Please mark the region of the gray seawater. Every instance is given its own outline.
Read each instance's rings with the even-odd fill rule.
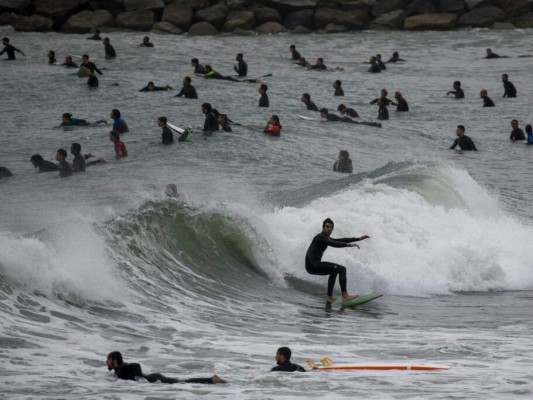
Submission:
[[[99,398],[158,399],[211,397],[223,399],[356,398],[386,399],[531,398],[533,272],[529,240],[533,233],[532,147],[509,141],[510,119],[517,118],[522,126],[531,122],[533,58],[516,58],[531,53],[531,31],[383,32],[331,35],[192,38],[150,34],[155,49],[139,48],[143,33],[110,33],[119,58],[104,61],[102,44],[78,35],[1,32],[26,53],[28,59],[2,63],[0,165],[9,167],[16,176],[0,182],[0,398]],[[306,275],[302,262],[308,244],[327,216],[337,222],[334,236],[371,235],[360,249],[328,249],[325,258],[348,266],[349,289],[355,293],[382,292],[385,296],[353,311],[324,305],[326,278]],[[432,372],[371,371],[292,374],[270,374],[277,347],[290,345],[295,363],[330,356],[335,362],[423,362],[449,365],[450,371]],[[335,110],[340,101],[357,109],[363,120],[376,120],[377,108],[368,104],[384,88],[403,91],[412,111],[398,116],[391,107],[382,128],[301,120],[296,114],[315,117],[298,99],[306,91],[319,106]],[[240,124],[263,127],[272,113],[281,116],[282,138],[267,137],[254,128],[234,126],[234,133],[194,134],[191,141],[163,148],[156,119],[163,114],[176,126],[203,126],[200,103],[208,102]],[[269,85],[270,109],[257,109],[258,85],[194,79],[200,100],[174,99],[193,56],[230,75],[236,52],[244,52],[251,77],[261,77]],[[141,363],[144,371],[182,377],[222,375],[230,385],[169,385],[119,381],[105,368],[105,357],[111,350],[121,350],[128,361]],[[68,180],[36,173],[28,159],[34,152],[53,160],[56,149],[73,143],[108,161]],[[107,117],[112,108],[120,109],[132,132],[123,136],[131,156],[116,161],[106,126],[65,130],[58,127],[63,111],[88,119]],[[91,90],[69,70],[47,64],[47,50],[55,50],[58,56],[88,54],[103,71],[98,90]],[[309,61],[322,56],[329,67],[342,66],[344,71],[308,72],[290,63],[288,49],[292,42]],[[377,75],[368,74],[363,62],[378,51],[386,59],[396,50],[408,61]],[[480,151],[468,154],[449,150],[458,124],[464,124]],[[335,174],[331,168],[340,148],[348,150],[354,162],[354,175]],[[500,77],[505,71],[518,89],[518,99],[504,99]],[[459,101],[444,96],[455,80],[462,80],[467,98]],[[149,80],[176,88],[171,92],[138,93]],[[484,110],[478,92],[485,87],[497,107]],[[177,184],[180,197],[174,201],[163,196],[167,183]],[[341,78],[346,96],[334,99],[332,81]],[[482,60],[486,47],[510,59]]]

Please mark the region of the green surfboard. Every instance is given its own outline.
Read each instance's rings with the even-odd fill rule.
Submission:
[[[342,301],[342,306],[345,308],[352,308],[361,305],[378,298],[384,296],[381,294],[376,293],[373,293],[369,294],[360,296],[355,299],[349,301],[343,302]]]

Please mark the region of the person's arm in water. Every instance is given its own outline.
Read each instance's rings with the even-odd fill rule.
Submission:
[[[458,137],[457,139],[455,139],[451,147],[449,148],[451,149],[455,149],[459,142],[459,141]]]

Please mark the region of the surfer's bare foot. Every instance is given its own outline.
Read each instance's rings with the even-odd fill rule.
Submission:
[[[334,296],[327,296],[327,302],[331,303],[335,301],[336,299],[336,297]]]
[[[225,384],[228,382],[226,381],[218,376],[219,375],[213,375],[212,379],[212,383],[215,384]]]
[[[356,295],[351,295],[346,293],[344,294],[343,295],[343,301],[348,301],[356,299],[356,298],[360,296]]]

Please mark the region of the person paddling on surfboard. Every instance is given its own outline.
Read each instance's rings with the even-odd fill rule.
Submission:
[[[316,235],[313,239],[306,253],[305,264],[306,271],[310,274],[315,275],[329,275],[327,294],[327,301],[332,303],[336,299],[333,295],[333,290],[337,276],[339,274],[339,281],[342,293],[343,301],[347,301],[352,300],[358,297],[357,295],[350,295],[347,291],[347,286],[346,267],[329,262],[323,262],[322,257],[328,246],[339,248],[346,247],[360,247],[355,242],[370,238],[367,234],[358,238],[353,237],[349,238],[332,239],[330,236],[334,228],[334,223],[329,217],[323,221],[323,228],[322,232]]]

